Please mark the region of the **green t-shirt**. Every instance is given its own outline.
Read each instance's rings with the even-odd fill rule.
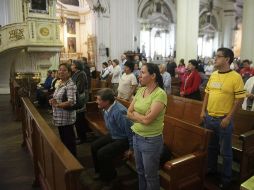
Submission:
[[[134,110],[137,112],[143,115],[145,115],[150,108],[153,102],[159,102],[164,103],[165,107],[162,112],[160,112],[156,119],[149,124],[150,125],[146,125],[136,122],[134,122],[134,124],[131,128],[135,133],[141,136],[146,137],[151,137],[160,135],[162,132],[164,124],[164,116],[167,104],[167,97],[166,92],[162,89],[158,87],[148,96],[144,97],[143,96],[146,87],[141,87],[138,91],[135,96],[134,101],[135,99]]]

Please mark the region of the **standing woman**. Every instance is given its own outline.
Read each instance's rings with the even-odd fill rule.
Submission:
[[[76,103],[76,87],[70,77],[71,75],[71,69],[68,65],[63,63],[59,65],[59,69],[58,72],[60,80],[59,86],[56,88],[52,99],[49,100],[50,105],[52,105],[53,111],[53,117],[54,125],[58,127],[59,132],[61,140],[63,143],[75,157],[76,155],[75,135],[73,127],[76,120],[76,111],[74,110],[65,110],[67,109]]]
[[[133,140],[133,145],[136,164],[139,180],[139,190],[160,190],[159,175],[158,175],[160,156],[163,145],[163,140],[162,133],[164,125],[164,116],[166,108],[167,102],[167,97],[166,93],[163,89],[163,81],[158,66],[154,64],[149,63],[142,66],[141,71],[140,79],[141,87],[136,94],[128,110],[128,117],[133,120],[134,124],[131,128],[134,133]]]
[[[198,63],[196,60],[192,59],[193,60],[189,60],[186,73],[184,74],[183,81],[181,84],[180,91],[180,96],[188,98],[197,100],[201,100],[201,96],[199,88],[201,83],[201,78],[199,73],[197,69],[198,69]]]

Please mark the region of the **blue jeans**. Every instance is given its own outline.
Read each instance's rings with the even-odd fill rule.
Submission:
[[[133,137],[133,143],[136,166],[137,171],[139,180],[139,190],[159,190],[160,188],[159,175],[159,169],[160,155],[162,150],[163,144],[163,140],[162,135],[157,136],[153,137],[143,137],[136,134]]]
[[[222,121],[223,117],[212,117],[208,115],[206,115],[205,122],[205,127],[213,131],[213,133],[210,140],[208,148],[208,171],[212,172],[216,172],[217,171],[217,167],[218,155],[220,153],[223,159],[223,165],[221,175],[221,179],[222,183],[226,183],[224,184],[230,183],[232,174],[232,138],[233,124],[231,120],[230,123],[226,128],[222,128],[220,125],[221,121]]]

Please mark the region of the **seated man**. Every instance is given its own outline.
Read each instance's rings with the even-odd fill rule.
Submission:
[[[47,104],[47,97],[49,90],[50,90],[53,78],[52,75],[52,71],[50,70],[48,70],[47,75],[47,77],[44,83],[40,84],[41,85],[37,87],[36,94],[36,100],[38,100],[33,103],[38,103],[39,105],[43,105]]]
[[[103,113],[106,126],[109,132],[107,135],[101,137],[91,144],[91,150],[96,174],[93,179],[100,179],[107,184],[104,185],[108,186],[112,185],[112,180],[117,176],[116,171],[113,165],[113,159],[122,154],[127,150],[126,155],[130,155],[132,148],[132,132],[130,128],[132,126],[132,122],[127,118],[127,109],[121,104],[115,100],[114,93],[112,89],[106,88],[101,90],[97,94],[97,102],[99,108],[103,109]]]

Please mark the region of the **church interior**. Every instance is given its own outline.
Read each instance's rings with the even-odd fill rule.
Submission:
[[[0,189],[7,190],[53,189],[58,190],[116,190],[123,189],[155,190],[159,189],[170,190],[254,190],[254,45],[252,41],[254,26],[254,0],[0,0],[0,142],[0,169]],[[117,169],[111,182],[95,175],[97,165],[107,168],[97,163],[100,157],[98,153],[93,152],[94,145],[102,136],[109,136],[115,141],[113,129],[109,127],[111,120],[108,115],[116,104],[120,104],[124,112],[123,118],[113,122],[120,126],[125,119],[134,123],[131,127],[134,143],[139,135],[146,140],[155,136],[149,136],[141,126],[152,126],[153,122],[149,120],[148,125],[146,119],[152,117],[157,123],[156,130],[162,138],[163,149],[154,153],[158,155],[158,162],[168,156],[156,173],[159,188],[149,186],[148,173],[143,173],[147,184],[144,189],[141,184],[141,176],[137,161],[137,148],[129,147],[130,153],[122,152],[112,158],[109,165]],[[225,131],[219,132],[217,153],[216,172],[209,170],[212,146],[211,142],[217,134],[211,123],[218,120],[222,123],[218,124]],[[224,133],[232,125],[229,135],[230,169],[225,169],[228,157],[224,151]],[[144,102],[140,103],[146,106],[145,96],[152,96],[149,109],[141,114],[136,114],[138,100],[144,98]],[[84,93],[85,99],[82,108],[66,109],[78,103]],[[65,98],[57,96],[63,85],[66,89]],[[155,96],[160,89],[165,98],[158,100]],[[104,93],[112,92],[114,96],[112,104],[110,99]],[[77,73],[81,73],[85,80],[80,82]],[[159,117],[164,127],[158,128]],[[74,138],[74,149],[70,143],[70,138]],[[162,81],[162,88],[158,80],[158,73]],[[210,110],[219,108],[218,114]],[[66,129],[60,130],[62,121]],[[58,122],[59,117],[65,118]],[[210,124],[207,120],[211,116]]]

